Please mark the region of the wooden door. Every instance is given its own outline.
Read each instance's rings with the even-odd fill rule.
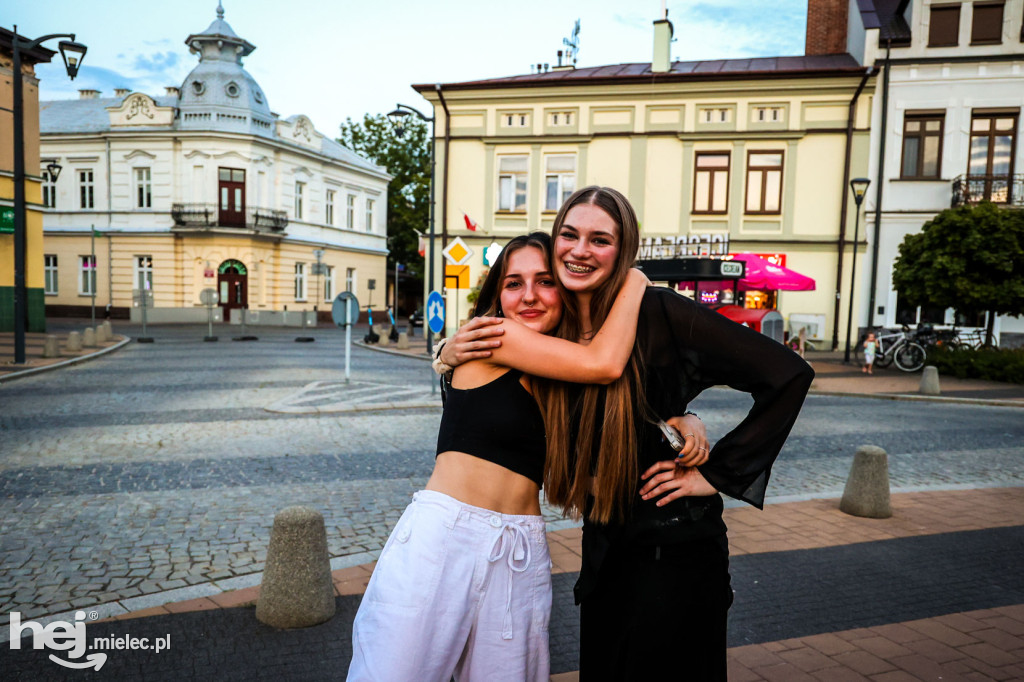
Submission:
[[[219,168],[219,222],[220,226],[239,227],[245,227],[245,171],[237,169]]]

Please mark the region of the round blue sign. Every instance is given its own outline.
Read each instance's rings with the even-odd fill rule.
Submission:
[[[435,334],[440,333],[444,327],[444,300],[438,291],[433,291],[428,295],[426,315],[429,329]]]

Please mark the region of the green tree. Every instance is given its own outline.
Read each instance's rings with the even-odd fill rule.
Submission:
[[[989,315],[986,343],[991,346],[994,320],[997,314],[1018,316],[1024,313],[1024,212],[1002,208],[988,202],[973,206],[966,206],[944,210],[923,226],[921,233],[908,235],[898,249],[900,254],[894,265],[893,283],[901,298],[913,305],[928,305],[954,308],[959,314],[972,315],[987,311]]]
[[[388,199],[387,233],[389,253],[388,270],[393,273],[396,262],[404,264],[407,272],[415,282],[415,292],[422,291],[424,260],[419,254],[416,230],[428,232],[430,180],[429,126],[414,116],[406,116],[403,136],[399,138],[387,116],[365,114],[361,123],[348,118],[341,126],[341,144],[386,168],[393,177],[388,186]],[[413,284],[406,284],[403,289],[413,289]]]

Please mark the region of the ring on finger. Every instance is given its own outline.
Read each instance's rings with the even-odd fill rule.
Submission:
[[[683,438],[692,437],[695,435],[692,433],[687,433],[689,434],[684,434]]]

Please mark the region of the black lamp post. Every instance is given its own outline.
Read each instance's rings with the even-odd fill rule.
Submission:
[[[392,122],[396,136],[400,138],[405,134],[405,118],[413,113],[423,121],[431,123],[431,139],[429,148],[430,158],[430,187],[428,271],[428,292],[433,292],[435,278],[434,274],[435,248],[434,206],[435,178],[434,149],[436,122],[435,117],[428,117],[415,108],[402,104],[397,104],[395,110],[389,113],[388,117]],[[426,349],[428,354],[433,353],[433,333],[430,329],[428,321],[424,318],[424,333],[426,340]]]
[[[18,36],[16,24],[13,28],[12,45],[13,97],[14,209],[14,274],[15,364],[25,364],[25,340],[27,309],[27,291],[25,274],[26,248],[26,206],[25,193],[23,83],[21,64],[21,52],[34,49],[46,41],[58,38],[71,38],[59,42],[59,48],[69,77],[73,80],[77,74],[87,49],[85,45],[75,42],[75,34],[50,34],[31,41],[25,40]],[[50,164],[47,171],[59,173],[60,165]]]
[[[869,178],[855,178],[850,181],[850,186],[853,193],[856,206],[855,221],[855,231],[853,245],[851,272],[851,282],[849,295],[846,343],[844,358],[844,363],[850,363],[852,317],[855,293],[857,246],[859,238],[859,220],[861,205],[870,183]]]

